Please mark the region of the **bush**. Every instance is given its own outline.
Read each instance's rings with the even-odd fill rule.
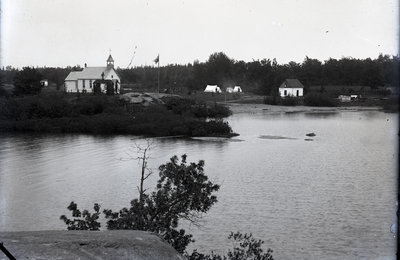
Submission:
[[[338,105],[338,101],[335,99],[330,97],[326,94],[318,93],[308,93],[304,98],[304,104],[307,106],[316,106],[320,107],[324,106],[329,107],[334,107]]]
[[[265,97],[264,98],[264,104],[275,105],[291,106],[295,106],[299,104],[299,100],[300,101],[298,97],[288,96],[282,98],[278,96],[267,96]]]
[[[228,123],[220,119],[216,120],[204,121],[191,121],[189,125],[190,132],[190,136],[194,136],[198,137],[203,136],[230,136],[234,135],[231,128]]]
[[[264,104],[274,105],[278,105],[280,101],[280,97],[276,96],[265,96],[264,99]]]
[[[168,97],[170,98],[166,98],[165,105],[168,110],[172,110],[175,114],[182,114],[185,112],[189,111],[191,107],[195,104],[195,101],[191,99],[187,99],[178,97]]]
[[[77,208],[77,204],[72,201],[68,207],[67,206],[68,210],[72,211],[72,216],[75,218],[72,220],[69,219],[64,215],[61,216],[60,219],[63,220],[66,225],[68,230],[87,230],[98,231],[101,225],[97,220],[98,220],[100,214],[99,209],[100,211],[100,205],[96,203],[95,202],[94,207],[95,213],[92,214],[85,210],[82,212]]]
[[[298,97],[288,96],[287,96],[283,98],[280,98],[280,104],[284,106],[294,106],[298,105],[299,99]]]
[[[85,98],[81,98],[77,99],[74,108],[77,114],[87,115],[91,115],[100,114],[104,112],[111,112],[116,111],[120,112],[123,107],[123,105],[118,102],[118,100],[112,97],[107,96],[103,95],[97,95],[95,96],[85,96]]]
[[[386,99],[383,105],[383,109],[387,112],[392,112],[394,113],[399,111],[399,98],[397,97],[392,97],[387,100]]]
[[[41,78],[42,80],[42,75],[34,68],[28,67],[24,67],[21,71],[17,71],[15,75],[13,80],[14,88],[14,94],[17,95],[31,95],[40,93],[42,87],[40,83]]]
[[[4,87],[0,86],[0,97],[8,97],[9,95],[7,91]]]
[[[190,114],[198,118],[222,118],[231,115],[231,111],[226,106],[220,105],[216,103],[212,106],[208,106],[203,102],[196,101],[192,99],[184,98],[173,97],[166,99],[165,104],[166,108],[172,111],[176,114],[182,115],[185,114]]]
[[[212,118],[222,118],[227,117],[231,115],[231,112],[229,108],[225,106],[215,103],[215,104],[207,109],[207,117]]]
[[[252,234],[243,234],[239,232],[235,233],[231,232],[231,233],[228,237],[228,239],[232,240],[234,245],[233,250],[229,250],[226,256],[222,256],[211,253],[211,255],[206,255],[199,253],[195,250],[193,251],[191,255],[185,255],[190,260],[274,260],[272,255],[273,251],[269,248],[265,254],[261,246],[264,242],[264,241],[253,238]]]
[[[50,95],[42,96],[37,95],[33,96],[29,96],[21,97],[16,98],[4,99],[0,102],[3,107],[0,111],[1,117],[11,119],[18,120],[22,120],[36,118],[57,118],[66,116],[70,116],[72,111],[72,107],[62,98],[58,95]]]

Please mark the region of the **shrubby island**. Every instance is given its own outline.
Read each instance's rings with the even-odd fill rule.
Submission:
[[[23,131],[53,133],[76,133],[99,134],[125,134],[151,136],[218,136],[229,137],[235,135],[227,122],[221,119],[231,114],[229,109],[216,103],[211,104],[177,96],[165,95],[147,105],[131,103],[117,96],[85,94],[77,95],[62,93],[42,93],[37,95],[6,97],[0,98],[0,131],[4,132],[17,131]]]

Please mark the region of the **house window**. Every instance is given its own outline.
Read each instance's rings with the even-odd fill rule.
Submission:
[[[284,90],[284,96],[287,96],[287,90]]]
[[[299,96],[299,90],[296,91],[296,96]]]
[[[82,83],[84,89],[85,87],[85,80],[82,80]]]
[[[92,80],[90,80],[89,82],[90,86],[89,84],[90,88],[92,88]]]

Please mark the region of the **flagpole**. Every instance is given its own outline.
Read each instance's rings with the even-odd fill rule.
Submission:
[[[160,84],[159,79],[160,72],[159,69],[159,59],[158,61],[158,93],[160,93],[160,89],[159,88]],[[159,57],[159,56],[158,55],[158,57]]]

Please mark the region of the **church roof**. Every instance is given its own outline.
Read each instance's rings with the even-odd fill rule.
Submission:
[[[107,67],[86,67],[80,73],[78,78],[83,79],[100,79],[102,78],[102,74],[103,72],[105,77],[106,76],[108,72],[109,68],[108,70]]]
[[[70,72],[70,73],[65,80],[69,80],[86,79],[102,79],[102,73],[104,73],[104,77],[107,77],[107,75],[112,69],[105,67],[87,67],[80,71],[76,71]]]
[[[65,80],[67,81],[70,80],[76,80],[77,78],[77,74],[81,72],[79,71],[73,71],[69,73]]]

